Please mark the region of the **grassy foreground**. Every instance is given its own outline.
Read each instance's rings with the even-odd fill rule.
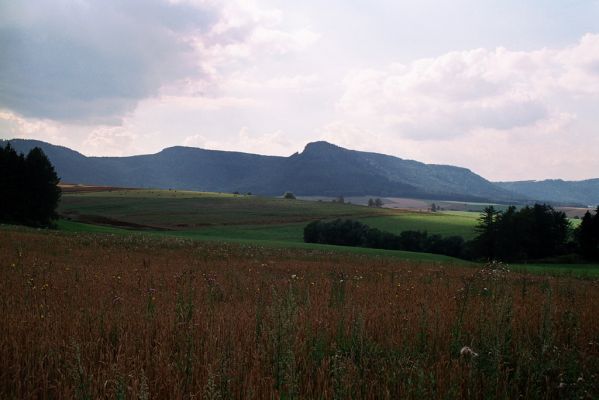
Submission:
[[[525,398],[530,399],[597,398],[599,375],[599,289],[597,281],[527,275],[510,272],[498,265],[476,269],[310,249],[290,249],[135,235],[74,234],[20,229],[1,229],[0,234],[0,368],[0,398],[261,399],[270,398],[365,399],[392,399]]]

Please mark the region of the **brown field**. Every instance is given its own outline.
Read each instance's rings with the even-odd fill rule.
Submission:
[[[252,399],[286,398],[340,399],[349,398],[387,399],[510,398],[543,399],[599,397],[599,281],[515,274],[498,265],[477,269],[435,264],[409,263],[389,259],[305,250],[291,250],[206,243],[140,236],[74,235],[2,227],[0,237],[0,399],[22,398],[215,399],[237,398]]]
[[[63,193],[88,193],[103,192],[115,190],[140,190],[133,188],[120,188],[108,186],[87,185],[79,184],[61,183],[57,186],[59,186]]]

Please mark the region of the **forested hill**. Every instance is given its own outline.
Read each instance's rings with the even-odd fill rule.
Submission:
[[[599,205],[599,179],[592,179],[577,181],[566,181],[559,179],[550,179],[552,180],[534,181],[498,182],[495,184],[502,188],[522,195],[532,200],[542,201],[549,200],[555,203],[568,204],[577,204],[594,207]]]
[[[309,143],[302,152],[287,157],[267,156],[237,152],[219,151],[177,146],[165,149],[156,154],[122,157],[88,157],[70,149],[39,141],[16,139],[10,141],[14,148],[23,153],[36,146],[41,147],[55,166],[63,182],[130,187],[170,188],[230,192],[235,191],[269,195],[279,195],[285,191],[291,191],[298,195],[315,195],[342,196],[361,195],[407,197],[468,201],[488,200],[509,202],[525,200],[525,196],[515,194],[494,184],[465,168],[443,165],[432,165],[381,154],[348,150],[326,142]]]

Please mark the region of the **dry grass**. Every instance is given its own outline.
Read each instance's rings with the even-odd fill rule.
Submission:
[[[61,234],[0,229],[0,398],[120,398],[138,399],[315,398],[319,399],[388,398],[597,398],[599,366],[599,282],[514,274],[497,265],[481,270],[307,251],[267,249],[166,239]],[[461,349],[467,345],[475,354]]]

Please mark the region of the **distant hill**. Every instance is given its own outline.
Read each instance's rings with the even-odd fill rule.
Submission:
[[[526,197],[494,184],[465,168],[443,165],[432,165],[381,154],[348,150],[326,142],[309,143],[302,152],[286,157],[271,156],[183,147],[167,148],[155,154],[124,157],[87,157],[71,149],[33,140],[14,139],[10,142],[17,151],[26,152],[36,146],[41,147],[55,166],[63,182],[114,186],[166,188],[229,192],[237,191],[268,195],[279,195],[288,190],[298,195],[407,197],[464,201],[488,201],[511,202],[525,201]]]
[[[590,206],[594,207],[599,205],[599,179],[593,179],[577,181],[566,181],[558,179],[556,180],[530,181],[502,182],[496,182],[497,186],[533,200],[540,201],[549,201],[553,203],[564,204],[578,204],[584,206]]]

